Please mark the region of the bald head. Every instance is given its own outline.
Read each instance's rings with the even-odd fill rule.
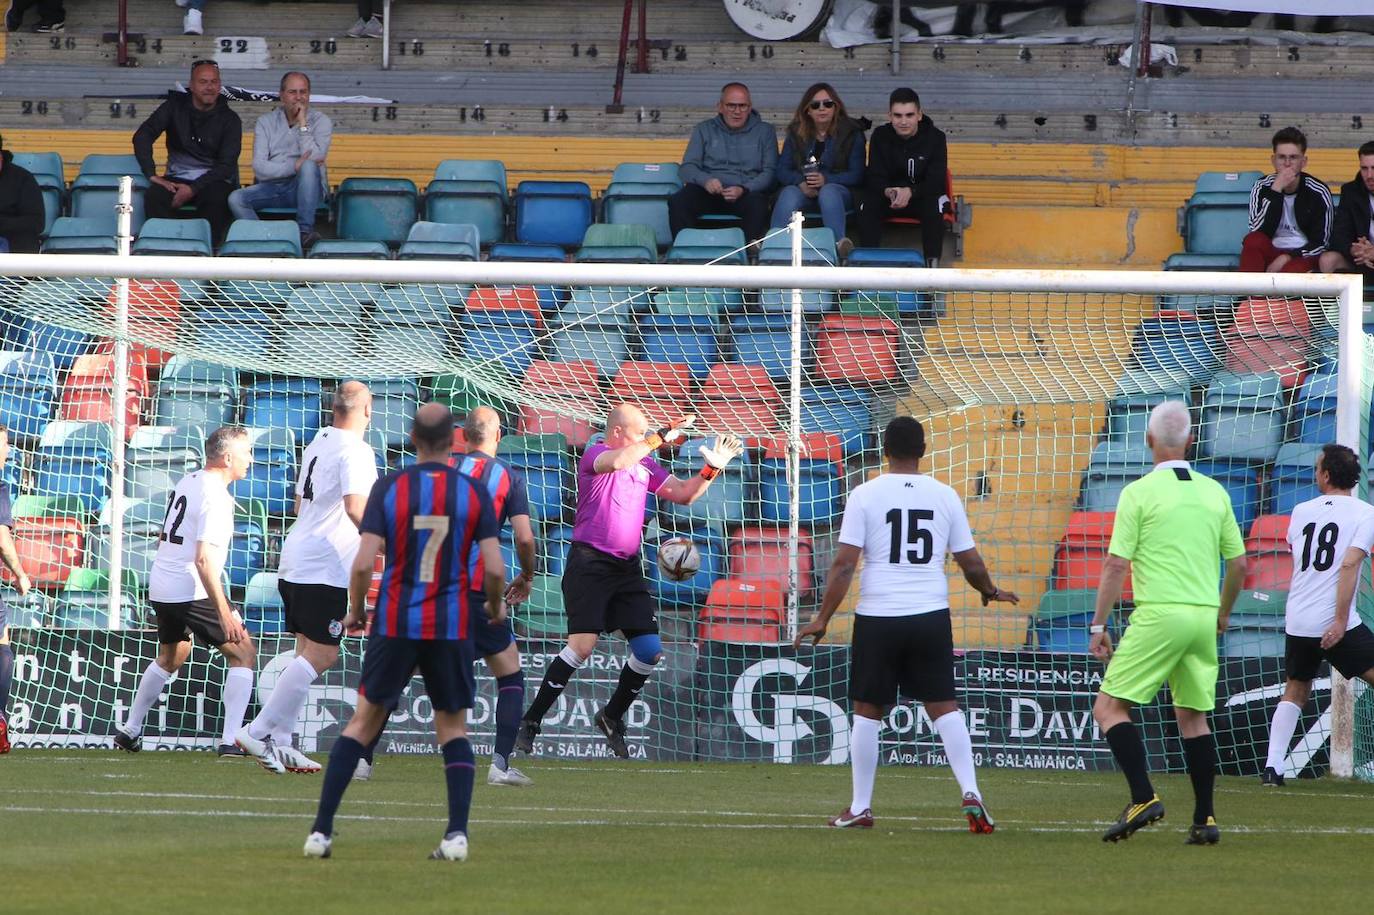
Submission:
[[[493,454],[500,439],[501,425],[499,416],[494,409],[487,406],[479,406],[469,411],[464,424],[464,438],[471,449]]]
[[[451,450],[454,424],[452,413],[446,405],[434,401],[422,405],[417,411],[412,424],[411,439],[420,460],[433,460],[444,461]]]
[[[612,448],[618,448],[631,443],[642,441],[647,433],[647,419],[641,408],[629,403],[621,403],[614,406],[606,420],[606,444]]]
[[[333,423],[335,427],[360,431],[366,428],[371,416],[372,395],[368,387],[360,381],[350,380],[338,386],[335,390],[332,403]]]

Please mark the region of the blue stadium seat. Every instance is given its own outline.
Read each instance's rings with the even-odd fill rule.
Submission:
[[[231,224],[218,253],[223,257],[255,257],[298,258],[302,256],[299,225],[293,220],[238,219]]]
[[[1189,404],[1190,394],[1188,386],[1179,382],[1173,375],[1156,371],[1152,372],[1139,369],[1129,369],[1117,382],[1115,394],[1108,404],[1107,419],[1107,438],[1114,443],[1144,446],[1146,428],[1149,414],[1154,407],[1167,400],[1178,400]]]
[[[323,386],[317,378],[281,377],[263,380],[246,387],[243,392],[243,425],[252,427],[286,429],[292,433],[294,441],[308,442],[322,425],[323,397]]]
[[[1195,182],[1194,193],[1236,193],[1248,195],[1255,183],[1263,177],[1264,173],[1259,171],[1230,172],[1211,171],[1200,173]]]
[[[1302,384],[1293,403],[1293,421],[1296,428],[1296,442],[1323,444],[1336,441],[1336,412],[1338,388],[1338,378],[1333,363],[1326,366],[1332,370],[1312,374]],[[1374,442],[1374,402],[1372,402],[1367,430],[1370,442]]]
[[[551,261],[560,262],[566,260],[566,253],[562,247],[552,244],[514,243],[499,243],[492,246],[488,255],[488,260],[503,262],[542,262]]]
[[[1196,385],[1204,382],[1212,376],[1220,366],[1220,345],[1216,325],[1189,312],[1167,311],[1141,321],[1133,336],[1131,349],[1135,367],[1154,374],[1166,374],[1179,384]]]
[[[1234,253],[1223,254],[1177,253],[1169,256],[1162,267],[1166,271],[1197,272],[1228,272],[1237,270],[1239,266],[1239,251]]]
[[[53,223],[41,248],[43,253],[60,254],[116,254],[118,250],[114,234],[113,225],[106,220],[93,218],[59,217]]]
[[[873,416],[874,393],[868,388],[853,388],[841,386],[803,386],[801,401],[801,428],[804,433],[829,432],[839,436],[846,457],[853,457],[876,446]]]
[[[574,483],[574,464],[563,436],[554,434],[539,435],[512,435],[503,437],[498,447],[498,455],[525,476],[531,515],[535,520],[547,522],[560,520],[564,512],[563,493],[572,491]]]
[[[130,176],[136,179],[143,178],[142,168],[134,154],[88,154],[83,158],[78,175]]]
[[[255,634],[273,634],[282,632],[284,627],[284,606],[278,587],[278,575],[273,572],[257,572],[249,579],[244,593],[243,604],[244,626]]]
[[[535,336],[539,330],[538,316],[528,311],[490,309],[481,311],[467,311],[459,321],[459,350],[468,358],[480,361],[497,358],[513,375],[523,374],[536,354]]]
[[[210,429],[233,423],[236,415],[239,382],[238,371],[234,368],[175,355],[164,368],[158,385],[154,421],[161,426]]]
[[[1199,459],[1193,465],[1199,472],[1211,477],[1223,486],[1230,496],[1234,513],[1242,533],[1248,532],[1255,519],[1262,513],[1260,481],[1256,464],[1246,460],[1218,459]]]
[[[1094,446],[1084,478],[1080,498],[1081,510],[1091,512],[1115,512],[1121,491],[1125,486],[1151,471],[1154,464],[1150,450],[1145,447],[1143,436],[1127,444],[1119,440],[1099,442]]]
[[[1317,497],[1319,493],[1314,477],[1314,468],[1323,443],[1289,443],[1280,446],[1269,480],[1269,509],[1267,513],[1281,515],[1291,515],[1294,508],[1302,502]]]
[[[1215,378],[1204,395],[1198,439],[1197,455],[1204,457],[1273,462],[1282,443],[1285,422],[1284,395],[1281,379],[1275,374],[1238,375],[1223,373]]]
[[[565,320],[572,316],[587,316],[627,318],[634,312],[646,310],[651,304],[649,287],[609,286],[571,287],[566,303],[559,306],[558,311]]]
[[[926,265],[922,251],[910,249],[871,248],[854,248],[846,260],[849,267],[896,267],[921,268]]]
[[[355,284],[320,283],[293,289],[282,313],[280,328],[281,348],[287,359],[298,365],[329,363],[349,363],[360,353],[363,334],[365,304],[360,297],[366,293]]]
[[[163,255],[167,256],[184,255],[209,257],[212,253],[211,232],[209,222],[203,219],[166,219],[158,218],[145,221],[131,249],[134,255]]]
[[[72,216],[98,219],[108,226],[109,232],[113,235],[116,229],[116,209],[119,193],[119,176],[83,173],[73,182],[70,194],[70,211]],[[143,190],[147,189],[148,181],[142,176],[141,171],[136,171],[132,198],[131,231],[134,235],[138,234],[145,219]]]
[[[278,318],[264,308],[252,306],[224,306],[209,305],[198,308],[194,313],[189,336],[197,345],[209,350],[234,353],[237,358],[262,360],[268,358],[274,331]]]
[[[232,595],[243,595],[252,578],[266,570],[266,532],[258,521],[238,515],[235,519],[234,530],[225,563],[225,572]]]
[[[182,428],[168,425],[158,426],[141,426],[133,433],[126,452],[127,464],[125,483],[125,495],[131,499],[158,501],[165,499],[166,495],[184,475],[200,467],[203,462],[204,429],[198,426]]]
[[[756,512],[751,511],[757,502],[757,467],[747,453],[739,460],[731,462],[707,490],[692,505],[682,505],[662,500],[657,500],[657,512],[662,527],[676,529],[713,522],[719,524],[732,525],[744,523]],[[707,443],[707,439],[699,438],[685,441],[666,465],[670,472],[685,479],[698,472],[701,466],[698,447]]]
[[[798,498],[800,523],[808,526],[827,525],[839,517],[844,486],[842,467],[831,459],[803,457],[799,462]],[[786,457],[764,457],[759,464],[759,504],[760,520],[766,523],[787,523],[790,518],[790,503],[791,489],[788,482]]]
[[[614,315],[591,318],[564,311],[561,321],[553,328],[550,342],[553,351],[552,360],[570,363],[586,359],[594,362],[598,374],[603,378],[612,377],[629,357],[629,347],[626,325]]]
[[[803,236],[801,256],[803,265],[812,266],[835,266],[840,261],[836,252],[836,241],[833,231],[826,226],[802,229]],[[764,238],[758,254],[758,265],[788,266],[792,264],[792,242],[790,233],[783,232],[769,235]]]
[[[572,525],[548,523],[543,526],[542,533],[536,532],[536,543],[537,557],[545,575],[554,576],[561,576],[565,568],[572,540]],[[519,570],[519,561],[509,564],[512,576]]]
[[[64,496],[79,499],[88,513],[97,514],[109,495],[113,439],[111,427],[103,423],[52,421],[43,432],[34,459],[34,489],[48,496]]]
[[[360,259],[387,260],[391,258],[390,250],[385,243],[378,241],[361,241],[341,239],[321,239],[312,246],[306,257],[316,259]]]
[[[255,459],[248,476],[232,485],[231,493],[237,501],[254,500],[262,503],[268,513],[275,518],[294,514],[294,486],[296,475],[295,437],[290,428],[275,428],[247,428]]]
[[[60,152],[22,152],[14,151],[12,163],[27,170],[36,178],[47,177],[55,180],[61,184],[64,179],[64,167]]]
[[[646,537],[644,545],[645,567],[650,588],[661,605],[681,610],[689,610],[694,613],[709,594],[712,584],[726,573],[726,538],[718,524],[695,526],[683,529],[661,530],[658,539]],[[701,566],[697,573],[687,580],[679,582],[666,578],[658,564],[658,549],[662,542],[680,536],[689,537],[695,543],[701,559]]]
[[[402,244],[418,215],[418,192],[414,183],[407,179],[349,177],[340,184],[335,199],[337,211],[336,220],[338,238],[355,241],[380,241],[394,247]]]
[[[1191,254],[1238,254],[1249,224],[1249,186],[1243,190],[1230,192],[1206,192],[1193,194],[1184,207],[1181,230],[1187,252]]]
[[[642,360],[652,362],[683,363],[688,365],[694,378],[704,379],[711,367],[721,361],[716,332],[717,324],[714,318],[694,315],[670,314],[653,314],[640,317],[637,322],[643,350]]]
[[[80,330],[47,323],[34,318],[24,318],[23,322],[29,349],[52,356],[55,368],[59,371],[67,371],[77,358],[90,352],[94,348],[96,338]],[[60,300],[56,300],[51,304],[58,306]],[[67,317],[75,317],[69,313]]]
[[[418,221],[411,227],[407,238],[398,251],[398,259],[409,260],[446,260],[475,261],[480,259],[481,240],[478,225],[425,221]]]
[[[593,207],[589,188],[585,183],[573,181],[523,181],[517,186],[514,198],[514,230],[517,241],[544,244],[556,244],[566,249],[579,245],[593,219]]]
[[[1083,655],[1089,651],[1089,626],[1095,611],[1096,589],[1062,589],[1046,591],[1042,596],[1033,619],[1033,626],[1036,636],[1036,646],[1040,651],[1072,653]]]
[[[425,194],[425,219],[433,222],[469,224],[477,228],[481,246],[488,246],[501,242],[505,235],[507,196],[503,178],[500,185],[493,181],[462,179],[458,180],[436,179],[428,184]]]
[[[57,374],[52,355],[44,352],[9,351],[0,353],[0,421],[6,425],[12,438],[33,439],[41,435],[55,414],[57,401]]]
[[[730,319],[729,328],[733,349],[733,357],[730,361],[746,364],[761,365],[775,381],[785,381],[790,377],[792,340],[790,316],[785,314],[745,314]],[[804,327],[801,342],[801,357],[804,363],[810,358],[813,340],[809,329]]]
[[[834,290],[824,289],[801,289],[802,312],[810,317],[834,310],[836,306],[836,294]],[[792,289],[781,289],[772,288],[759,290],[759,305],[766,312],[780,312],[790,314],[792,307]]]

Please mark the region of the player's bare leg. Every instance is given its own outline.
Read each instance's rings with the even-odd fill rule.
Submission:
[[[496,681],[497,693],[495,709],[495,723],[496,733],[491,764],[486,782],[491,785],[523,787],[532,785],[532,780],[519,770],[510,766],[509,761],[514,749],[521,721],[524,697],[524,678],[519,650],[513,641],[503,651],[483,657],[488,669]]]
[[[568,682],[578,669],[583,666],[595,648],[599,637],[597,633],[574,633],[569,636],[567,644],[549,666],[534,700],[520,721],[514,748],[528,755],[533,752],[534,741],[540,732],[540,722],[564,691]]]
[[[1137,830],[1164,817],[1165,811],[1149,780],[1148,764],[1144,745],[1130,715],[1133,704],[1100,691],[1094,703],[1093,715],[1129,785],[1132,798],[1117,820],[1102,837],[1104,841],[1116,842],[1129,837]]]
[[[113,746],[127,752],[138,752],[141,748],[141,734],[145,717],[156,702],[163,689],[182,667],[189,656],[192,646],[189,640],[160,645],[157,657],[151,662],[142,675],[133,703],[123,725],[116,725]]]

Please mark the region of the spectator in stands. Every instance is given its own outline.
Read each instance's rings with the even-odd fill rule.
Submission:
[[[892,215],[920,220],[923,252],[927,266],[937,266],[942,251],[945,229],[944,214],[951,205],[947,193],[947,137],[921,109],[918,93],[909,88],[898,88],[891,93],[889,99],[889,123],[875,129],[871,137],[864,195],[858,211],[858,230],[861,244],[867,247],[880,246],[883,221]]]
[[[187,9],[183,23],[183,35],[203,35],[202,13],[206,0],[175,0],[177,6]]]
[[[865,127],[850,117],[840,97],[828,83],[816,83],[807,89],[787,129],[777,168],[777,178],[782,187],[774,206],[771,223],[773,228],[785,227],[794,211],[819,209],[824,225],[835,234],[839,256],[846,257],[854,247],[846,232],[847,213],[863,180],[865,157]]]
[[[45,227],[45,208],[41,191],[33,175],[26,169],[13,162],[13,152],[3,148],[3,137],[0,137],[0,253],[39,253],[40,239]]]
[[[1329,250],[1320,255],[1319,268],[1321,272],[1354,271],[1362,272],[1366,286],[1374,284],[1374,241],[1374,140],[1361,145],[1357,151],[1359,168],[1357,176],[1342,186],[1339,205],[1336,209],[1331,233]]]
[[[1252,189],[1249,207],[1249,233],[1243,239],[1239,270],[1246,272],[1310,272],[1318,266],[1319,256],[1327,249],[1332,229],[1333,207],[1329,190],[1323,182],[1303,171],[1307,163],[1307,139],[1300,129],[1291,126],[1278,130],[1272,138],[1272,162],[1276,173],[1261,178]]]
[[[691,227],[704,214],[723,214],[740,218],[747,238],[753,242],[766,233],[769,216],[768,195],[774,185],[778,156],[776,130],[753,111],[749,90],[743,83],[731,82],[722,88],[716,116],[695,126],[679,171],[685,186],[669,199],[670,226],[674,237],[681,229]]]
[[[356,38],[383,38],[383,14],[381,0],[358,0],[357,4],[358,14],[358,19],[346,32],[347,37]]]
[[[230,194],[238,185],[238,162],[242,140],[242,121],[222,97],[219,65],[211,60],[194,61],[188,93],[170,92],[167,98],[133,134],[134,152],[150,184],[145,194],[145,213],[148,218],[181,218],[183,206],[194,206],[194,217],[208,219],[217,245],[222,238],[232,218],[227,202]],[[157,176],[153,152],[154,141],[166,134],[167,176]]]
[[[65,27],[65,11],[62,0],[11,0],[5,19],[6,32],[20,32],[25,12],[30,8],[37,7],[39,14],[39,22],[32,30],[37,33],[51,33],[62,32]]]
[[[252,165],[257,184],[229,194],[228,205],[235,219],[258,219],[257,210],[276,207],[295,208],[303,249],[311,245],[320,238],[314,228],[317,208],[328,187],[324,164],[332,137],[332,122],[326,115],[310,107],[310,80],[306,74],[292,70],[283,76],[280,85],[281,106],[256,121]]]

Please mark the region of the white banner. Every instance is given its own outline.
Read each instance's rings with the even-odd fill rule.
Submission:
[[[1319,15],[1342,16],[1368,16],[1372,10],[1369,0],[1141,0],[1155,4],[1227,11],[1314,16]]]

